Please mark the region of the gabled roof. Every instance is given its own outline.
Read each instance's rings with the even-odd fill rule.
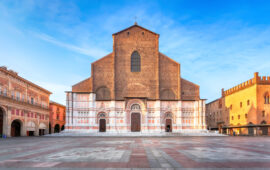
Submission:
[[[92,77],[90,77],[72,86],[72,92],[92,92]]]
[[[116,35],[130,29],[134,27],[138,27],[144,30],[159,36],[160,35],[156,33],[145,28],[140,26],[135,22],[134,25],[131,26],[127,28],[113,34],[114,35]]]
[[[159,51],[159,55],[160,55],[175,63],[177,64],[181,64],[180,63],[176,61],[164,54],[160,52]]]
[[[181,81],[188,82],[186,83],[192,84],[198,87],[200,87],[200,86],[192,82],[185,79],[181,77]]]

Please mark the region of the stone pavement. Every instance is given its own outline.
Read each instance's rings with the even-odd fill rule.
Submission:
[[[108,168],[113,169],[128,169],[132,168],[157,169],[183,169],[187,168],[196,169],[211,169],[222,168],[239,169],[243,168],[256,169],[263,168],[270,169],[270,137],[232,137],[227,137],[116,137],[24,137],[12,138],[4,139],[0,139],[0,169],[10,168],[14,169],[18,168],[23,169],[76,169],[80,168],[85,169],[87,168],[100,169]]]

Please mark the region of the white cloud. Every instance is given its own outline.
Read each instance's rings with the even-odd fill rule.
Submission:
[[[37,81],[37,84],[42,87],[52,92],[52,95],[50,96],[50,100],[60,103],[64,105],[66,105],[66,96],[65,91],[70,91],[71,89],[71,87],[69,86],[65,86],[67,85],[53,83],[49,82],[45,82]]]
[[[43,33],[34,33],[32,34],[42,40],[49,42],[56,45],[67,49],[84,55],[90,56],[97,59],[109,53],[101,49],[96,48],[92,48],[88,47],[89,48],[84,48],[70,44],[62,42],[58,40],[53,37]]]

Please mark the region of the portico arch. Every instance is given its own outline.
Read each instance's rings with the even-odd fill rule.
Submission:
[[[59,133],[60,131],[60,125],[58,124],[56,124],[54,128],[54,133]]]
[[[2,137],[4,133],[4,111],[0,106],[0,137]]]
[[[2,137],[4,133],[4,118],[5,114],[4,113],[4,108],[3,110],[0,106],[0,137]]]
[[[12,121],[11,126],[11,136],[13,137],[17,137],[22,135],[22,130],[23,124],[21,120],[17,119],[16,119]]]
[[[34,136],[35,134],[36,128],[36,124],[32,121],[28,121],[30,122],[27,122],[26,126],[27,136]]]
[[[40,123],[39,128],[39,136],[45,135],[45,131],[47,128],[46,124],[42,123]],[[56,125],[60,126],[58,124]],[[60,128],[61,127],[59,127],[59,128]],[[59,132],[59,131],[58,130],[58,132]]]

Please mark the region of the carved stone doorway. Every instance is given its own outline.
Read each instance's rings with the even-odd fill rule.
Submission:
[[[172,132],[172,120],[170,119],[166,119],[165,130],[167,132]]]
[[[99,122],[99,132],[106,132],[106,120],[104,119],[100,119]]]
[[[134,132],[140,132],[141,130],[141,118],[140,113],[132,113],[131,116],[131,131]]]

